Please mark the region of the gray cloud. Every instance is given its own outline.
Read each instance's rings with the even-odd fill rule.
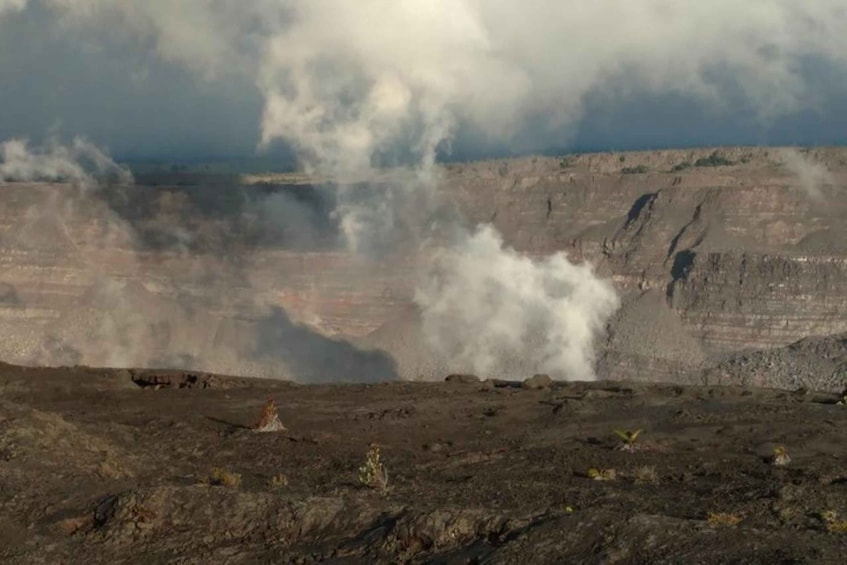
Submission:
[[[120,32],[121,27],[113,28],[112,33],[57,22],[55,12],[47,10],[42,2],[31,2],[25,11],[0,16],[0,77],[0,106],[3,118],[0,128],[0,139],[27,138],[37,145],[56,134],[66,140],[83,135],[114,156],[137,159],[156,158],[181,159],[254,154],[259,138],[257,124],[261,116],[262,98],[250,79],[229,75],[208,78],[158,57],[141,37]]]
[[[19,12],[25,9],[27,5],[27,0],[0,0],[0,18],[5,14]]]
[[[834,110],[847,93],[843,80],[845,63],[844,14],[839,1],[752,0],[744,3],[604,0],[592,4],[538,0],[516,4],[449,0],[404,3],[277,0],[231,1],[185,0],[181,2],[84,0],[6,0],[0,4],[0,74],[16,78],[0,85],[0,104],[6,110],[0,138],[39,136],[55,126],[68,135],[84,134],[115,154],[190,156],[252,153],[262,137],[293,139],[304,155],[344,154],[348,162],[362,157],[362,142],[390,155],[397,140],[414,138],[413,151],[424,152],[448,132],[455,136],[454,151],[466,154],[572,147],[627,147],[724,142],[771,143],[844,140],[844,128],[819,117]],[[670,95],[688,103],[682,116],[675,116],[657,101]],[[632,112],[648,118],[637,133],[627,126]],[[620,125],[604,123],[609,115],[617,115]],[[291,90],[298,77],[305,89]]]

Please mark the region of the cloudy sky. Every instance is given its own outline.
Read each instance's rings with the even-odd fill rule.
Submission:
[[[455,157],[546,151],[646,148],[722,144],[841,144],[847,140],[847,7],[842,0],[521,0],[181,0],[0,0],[0,140],[23,136],[36,142],[54,134],[66,138],[82,135],[121,158],[195,159],[280,153],[290,145],[304,158],[354,168],[375,156],[386,159],[451,154]]]

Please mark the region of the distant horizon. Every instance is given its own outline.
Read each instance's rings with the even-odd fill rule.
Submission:
[[[170,172],[174,173],[193,172],[208,172],[213,173],[222,166],[233,165],[241,165],[245,168],[242,172],[273,172],[284,173],[301,171],[298,160],[293,157],[275,157],[260,155],[215,155],[180,157],[175,158],[147,156],[134,157],[119,155],[112,155],[116,162],[122,165],[147,172]],[[554,158],[575,155],[627,153],[721,149],[768,148],[828,149],[847,148],[847,142],[842,143],[812,144],[698,144],[671,146],[662,146],[628,149],[591,147],[560,150],[552,149],[545,151],[518,153],[493,153],[489,155],[452,157],[453,156],[440,156],[436,162],[440,164],[452,164],[528,158],[539,156]],[[191,171],[179,170],[167,170],[176,167],[191,167]],[[388,165],[387,168],[404,165]],[[271,166],[262,168],[263,164]],[[222,173],[231,171],[217,171]],[[210,170],[201,170],[205,167]]]

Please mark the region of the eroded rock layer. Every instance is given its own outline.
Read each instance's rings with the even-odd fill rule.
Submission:
[[[296,176],[272,175],[241,179],[197,179],[184,175],[173,178],[139,178],[137,186],[88,189],[52,184],[8,184],[0,187],[0,357],[16,363],[169,367],[312,380],[367,380],[441,377],[447,368],[428,355],[412,301],[423,261],[411,245],[399,245],[379,255],[353,256],[344,251],[332,213],[335,189],[331,184],[313,185]],[[468,226],[492,222],[510,246],[537,258],[562,250],[574,261],[590,261],[601,276],[611,278],[622,295],[622,306],[598,345],[598,373],[602,378],[683,378],[736,352],[787,345],[803,338],[847,332],[847,149],[797,150],[730,148],[546,157],[445,165],[439,172],[443,206],[458,210]]]

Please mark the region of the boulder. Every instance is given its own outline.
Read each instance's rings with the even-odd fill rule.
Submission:
[[[532,377],[525,379],[522,385],[524,389],[535,390],[551,388],[553,381],[549,375],[545,374],[537,374]]]

